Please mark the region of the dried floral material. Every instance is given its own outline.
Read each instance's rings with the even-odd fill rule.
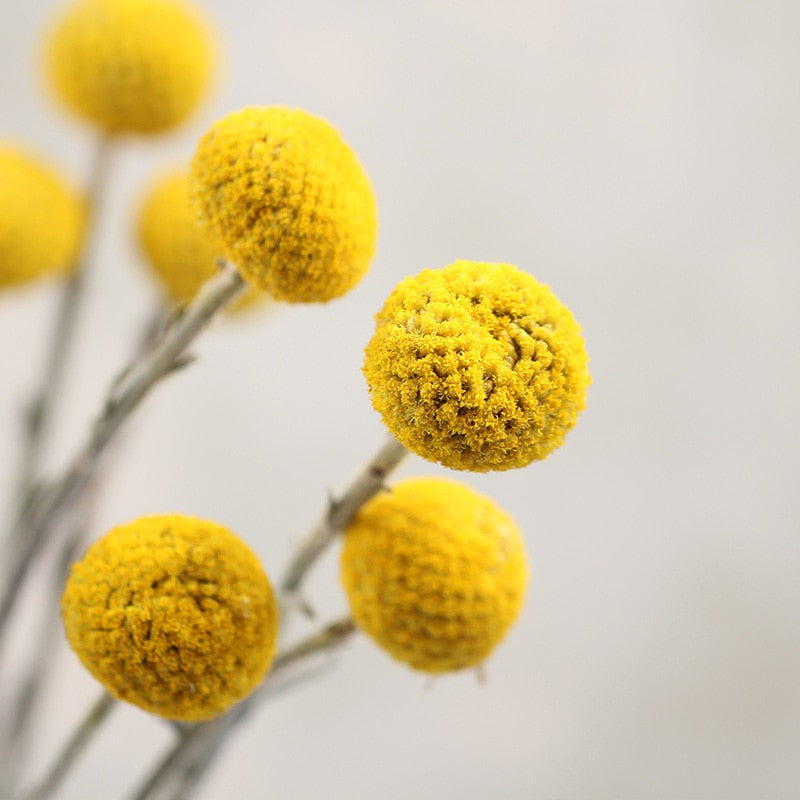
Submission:
[[[88,549],[82,560],[73,565],[62,599],[62,613],[67,639],[86,668],[116,697],[167,718],[188,721],[207,719],[221,713],[253,690],[265,675],[275,653],[278,623],[277,605],[269,582],[252,550],[227,529],[215,523],[179,515],[145,517],[115,528]]]
[[[211,34],[205,23],[192,8],[174,0],[79,0],[66,8],[53,26],[45,46],[47,77],[56,95],[70,110],[110,133],[157,133],[173,128],[183,122],[196,108],[208,89],[212,72],[213,46]]]
[[[155,276],[168,302],[185,304],[193,298],[203,283],[214,275],[219,269],[217,261],[224,249],[205,228],[199,225],[189,198],[189,171],[176,169],[163,173],[149,187],[139,212],[137,230],[139,242],[151,272]],[[232,311],[251,307],[256,304],[265,305],[268,295],[252,288],[234,305]]]
[[[356,624],[392,656],[416,669],[433,673],[456,670],[480,664],[503,638],[520,610],[529,573],[522,538],[512,519],[487,498],[457,482],[434,478],[416,478],[399,482],[391,492],[374,497],[358,512],[346,531],[341,560],[342,579]]]
[[[193,189],[203,221],[226,246],[226,256],[238,266],[247,279],[276,298],[291,302],[325,302],[341,295],[356,285],[367,271],[375,248],[377,225],[376,203],[370,183],[355,154],[328,122],[299,109],[268,107],[243,109],[217,121],[201,139],[192,166]]]
[[[586,390],[590,382],[587,353],[578,323],[550,289],[522,271],[508,264],[459,261],[439,270],[426,270],[399,283],[376,317],[376,330],[367,347],[364,370],[374,406],[398,441],[420,456],[455,469],[482,471],[517,468],[544,457],[561,444],[585,405]]]
[[[23,284],[41,277],[69,272],[74,266],[82,238],[86,210],[84,201],[64,182],[60,175],[34,157],[14,147],[0,144],[0,288]]]

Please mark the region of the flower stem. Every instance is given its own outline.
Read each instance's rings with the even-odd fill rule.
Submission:
[[[23,800],[45,800],[55,792],[73,764],[117,703],[108,693],[103,692],[73,733],[66,743],[48,771],[45,777],[34,789],[23,795]]]
[[[326,509],[316,524],[301,541],[294,553],[280,583],[280,592],[284,606],[288,608],[295,606],[305,607],[303,603],[299,602],[301,585],[309,568],[337,536],[342,533],[360,507],[385,487],[384,481],[408,454],[408,450],[391,435],[367,464],[357,475],[339,499],[331,499]]]
[[[118,430],[156,383],[172,372],[188,363],[184,356],[186,349],[221,309],[228,305],[246,289],[247,284],[233,264],[225,264],[218,274],[204,284],[195,298],[176,318],[149,352],[126,369],[115,382],[83,446],[60,478],[35,492],[35,502],[27,504],[20,514],[13,539],[14,546],[7,562],[9,566],[0,603],[0,633],[1,637],[19,593],[19,589],[36,553],[46,540],[54,523],[65,508],[78,497],[88,484],[107,446]]]

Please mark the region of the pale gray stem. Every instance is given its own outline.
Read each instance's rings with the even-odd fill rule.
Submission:
[[[67,774],[70,768],[80,755],[93,736],[97,732],[112,709],[116,705],[116,701],[108,693],[103,692],[102,696],[93,704],[85,718],[81,722],[66,743],[49,769],[44,779],[34,788],[22,796],[22,800],[46,800],[56,791]]]
[[[160,795],[175,798],[183,796],[189,788],[195,786],[211,764],[213,757],[219,750],[227,732],[242,720],[259,701],[268,697],[274,684],[282,679],[281,673],[291,666],[324,651],[329,651],[342,645],[356,630],[351,620],[343,619],[330,625],[319,632],[278,654],[274,660],[270,671],[261,685],[253,694],[224,715],[185,729],[181,737],[165,755],[139,789],[132,795],[131,800],[153,800]],[[174,791],[170,794],[156,794],[171,786]]]
[[[115,383],[85,443],[61,477],[36,493],[36,501],[27,505],[20,515],[13,540],[16,546],[11,550],[0,607],[0,637],[10,616],[21,585],[34,556],[48,536],[53,524],[67,505],[78,497],[97,467],[101,456],[118,429],[158,381],[186,363],[181,360],[188,347],[216,314],[245,291],[247,284],[233,264],[225,264],[218,274],[206,282],[193,300],[165,331],[163,336],[147,354],[129,367]]]
[[[288,609],[303,604],[298,602],[302,582],[309,568],[338,535],[342,533],[361,506],[385,487],[385,480],[410,452],[391,435],[370,461],[358,474],[339,499],[332,499],[318,521],[297,546],[280,583],[280,591],[283,604]]]

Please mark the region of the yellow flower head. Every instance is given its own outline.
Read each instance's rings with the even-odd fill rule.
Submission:
[[[225,244],[227,257],[237,265],[246,278],[276,298],[291,302],[323,302],[338,297],[356,285],[366,272],[374,252],[377,226],[376,205],[370,182],[353,151],[329,123],[302,110],[281,107],[246,108],[217,121],[201,139],[192,166],[194,192],[203,222]]]
[[[399,482],[390,493],[378,495],[362,507],[346,530],[341,559],[342,578],[355,623],[391,655],[416,669],[434,673],[456,670],[481,663],[502,639],[520,610],[529,573],[521,534],[511,518],[488,499],[457,482],[434,478],[416,478]]]
[[[67,640],[84,665],[113,696],[170,719],[192,721],[211,718],[246,696],[260,682],[274,657],[279,617],[271,586],[255,555],[240,539],[219,524],[181,515],[145,517],[115,528],[90,547],[80,562],[73,565],[62,599],[62,614]]]
[[[587,353],[578,323],[551,290],[529,275],[508,264],[459,261],[439,270],[426,270],[399,283],[376,317],[377,329],[367,347],[364,369],[373,404],[394,436],[416,454],[455,469],[481,471],[519,468],[544,457],[562,444],[584,406],[589,377]]]
[[[213,60],[211,34],[195,11],[177,0],[77,0],[65,10],[53,27],[46,44],[46,69],[48,79],[57,97],[72,111],[110,133],[158,133],[175,127],[194,111],[209,86]]]
[[[82,238],[85,219],[85,204],[57,173],[37,159],[14,147],[0,144],[0,288],[13,286],[46,276],[70,271],[74,266]]]
[[[138,239],[152,273],[158,281],[167,299],[173,303],[187,303],[193,298],[203,283],[218,272],[217,259],[223,254],[223,247],[198,223],[189,198],[189,180],[188,169],[178,169],[163,173],[149,188],[139,211],[138,224]],[[267,300],[268,296],[252,287],[233,308],[239,310]]]

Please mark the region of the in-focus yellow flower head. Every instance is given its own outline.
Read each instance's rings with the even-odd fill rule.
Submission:
[[[252,550],[226,528],[215,523],[180,515],[149,516],[115,528],[95,543],[72,568],[62,599],[62,615],[67,639],[85,667],[114,696],[169,719],[193,721],[214,717],[251,692],[263,678],[275,653],[279,613],[269,581]]]
[[[377,230],[376,202],[369,180],[355,155],[330,123],[305,111],[274,106],[246,108],[217,121],[201,139],[192,164],[193,190],[203,222],[225,244],[227,257],[238,266],[247,279],[276,298],[291,302],[325,302],[341,295],[356,285],[366,272],[374,253]]]
[[[137,230],[139,242],[147,263],[170,303],[187,303],[193,298],[204,282],[218,272],[217,260],[225,249],[206,229],[199,225],[189,198],[189,169],[172,169],[158,176],[148,188],[139,212]],[[252,288],[234,305],[232,310],[252,307],[256,304],[266,304],[268,294]]]
[[[434,673],[457,670],[482,663],[504,636],[520,611],[528,578],[528,569],[522,536],[512,519],[489,499],[456,482],[437,478],[415,478],[399,482],[390,493],[378,495],[362,507],[346,530],[341,559],[341,575],[355,623],[392,656],[418,670]]]
[[[213,60],[213,45],[210,31],[195,10],[177,0],[78,0],[67,6],[54,24],[46,42],[46,75],[55,94],[71,111],[109,133],[158,133],[176,127],[194,111],[209,87]]]
[[[13,146],[0,143],[0,289],[26,283],[41,277],[66,273],[74,267],[83,234],[86,207],[79,195],[70,188],[58,173],[35,157]]]
[[[367,347],[364,369],[373,404],[394,436],[416,454],[450,468],[477,471],[500,470],[521,467],[542,458],[561,445],[585,404],[586,389],[590,382],[587,353],[578,323],[550,289],[528,274],[509,264],[459,261],[439,270],[426,270],[399,283],[376,317],[376,330]]]

